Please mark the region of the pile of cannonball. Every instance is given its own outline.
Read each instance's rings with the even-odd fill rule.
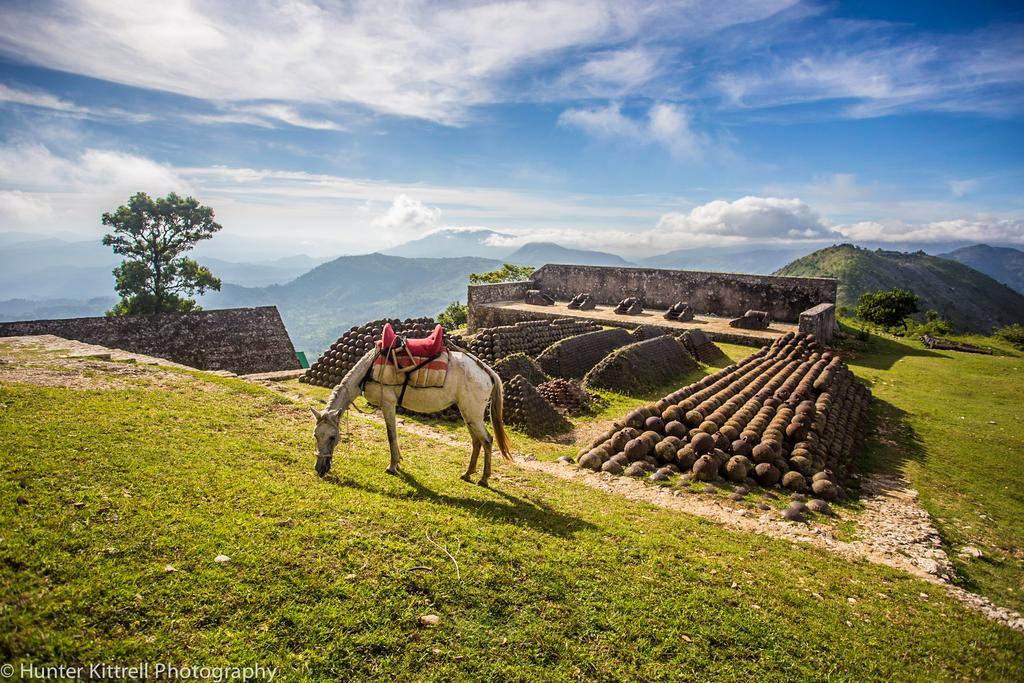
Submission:
[[[374,347],[376,341],[380,341],[385,323],[390,323],[397,334],[411,338],[420,338],[428,336],[437,324],[429,316],[402,320],[394,319],[379,319],[349,329],[300,377],[299,381],[317,386],[332,388],[338,384],[359,359]]]
[[[482,329],[468,344],[468,350],[489,364],[516,353],[523,353],[529,356],[536,356],[551,344],[564,338],[601,329],[594,323],[565,318],[567,319],[523,321],[516,324]]]
[[[537,386],[538,393],[543,397],[559,412],[565,415],[578,415],[588,410],[591,406],[593,398],[577,381],[560,378],[555,378],[542,383]]]
[[[516,375],[505,385],[504,404],[504,417],[507,422],[520,428],[531,436],[543,436],[549,434],[563,432],[571,428],[571,424],[540,394],[535,386],[520,375]]]
[[[842,487],[853,470],[852,457],[862,436],[871,392],[855,378],[841,358],[820,348],[812,335],[788,333],[736,364],[720,370],[651,404],[633,411],[581,451],[577,461],[581,468],[665,480],[680,472],[684,478],[707,482],[722,480],[750,486],[776,487],[830,501],[846,495]]]

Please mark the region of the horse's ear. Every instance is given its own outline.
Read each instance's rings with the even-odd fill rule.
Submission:
[[[329,421],[334,423],[335,425],[339,424],[341,412],[340,410],[328,410],[323,413],[323,417]]]
[[[311,412],[318,422],[323,419],[323,414],[319,412],[314,408],[310,407]]]

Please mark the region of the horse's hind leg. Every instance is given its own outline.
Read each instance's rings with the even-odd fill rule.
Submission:
[[[473,438],[474,448],[469,470],[462,478],[468,481],[470,476],[476,467],[477,456],[482,445],[484,456],[483,472],[478,484],[487,488],[491,470],[491,456],[493,440],[487,429],[482,417],[477,417],[466,422]]]
[[[397,475],[401,458],[400,453],[397,436],[396,417],[396,404],[382,396],[381,409],[385,420],[390,453],[390,465],[386,470],[387,474]]]
[[[465,481],[470,481],[472,476],[476,472],[478,458],[483,441],[480,437],[478,430],[474,428],[474,417],[469,414],[459,406],[460,413],[463,418],[471,437],[472,443],[472,451],[469,463],[466,472],[460,477]]]
[[[472,451],[469,464],[465,473],[460,477],[465,481],[471,481],[471,478],[476,469],[478,457],[481,449],[481,443],[471,429],[470,431],[472,442]]]

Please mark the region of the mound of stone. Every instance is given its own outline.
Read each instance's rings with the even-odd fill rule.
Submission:
[[[615,349],[630,344],[634,340],[627,331],[621,328],[609,328],[586,333],[560,340],[549,346],[538,356],[537,361],[541,369],[550,376],[566,378],[581,378],[602,359]]]
[[[381,338],[384,325],[389,322],[397,334],[412,338],[425,337],[433,330],[436,324],[432,318],[422,317],[402,320],[394,319],[379,319],[348,329],[300,378],[301,382],[323,387],[332,388],[338,384],[359,359],[374,347],[374,343]]]
[[[543,436],[548,434],[564,432],[571,428],[571,424],[539,393],[534,385],[521,375],[516,375],[505,385],[504,408],[504,417],[507,422],[520,428],[531,436]]]
[[[506,384],[516,375],[520,375],[536,386],[543,383],[548,379],[537,362],[522,352],[517,352],[494,363],[493,368]]]
[[[592,403],[592,397],[577,381],[557,378],[545,382],[537,386],[538,393],[542,396],[557,410],[564,415],[578,415],[588,410]]]
[[[516,324],[482,329],[465,345],[468,350],[488,363],[493,363],[515,353],[523,353],[529,356],[535,356],[553,343],[562,339],[601,329],[599,325],[591,322],[567,318],[553,320],[547,319],[517,322]]]
[[[806,506],[815,512],[828,511],[825,502],[843,497],[843,483],[854,470],[853,459],[863,437],[871,394],[865,385],[855,378],[841,358],[821,349],[812,335],[788,333],[741,361],[705,377],[621,418],[614,428],[591,443],[583,452],[606,453],[609,459],[630,462],[647,457],[662,465],[675,464],[683,473],[701,482],[723,479],[739,482],[751,477],[761,486],[782,488],[802,496],[815,496]]]
[[[718,360],[726,355],[711,340],[703,330],[688,330],[682,334],[680,339],[692,356],[703,363],[709,363]]]
[[[632,394],[641,393],[652,388],[665,385],[697,367],[696,363],[680,342],[669,334],[624,346],[612,352],[591,369],[584,378],[584,385],[588,387],[607,389],[621,393]]]

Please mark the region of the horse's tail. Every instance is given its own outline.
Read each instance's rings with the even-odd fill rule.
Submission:
[[[490,402],[492,425],[498,447],[504,458],[512,462],[511,445],[504,427],[503,414],[504,397],[503,390],[503,383],[500,376],[482,360],[466,349],[454,343],[448,338],[449,348],[456,350],[476,363],[492,379],[492,386]]]
[[[499,449],[506,460],[512,461],[511,448],[507,434],[504,428],[503,415],[503,384],[501,378],[492,370],[488,368],[490,374],[493,382],[491,394],[491,419],[496,441]]]

